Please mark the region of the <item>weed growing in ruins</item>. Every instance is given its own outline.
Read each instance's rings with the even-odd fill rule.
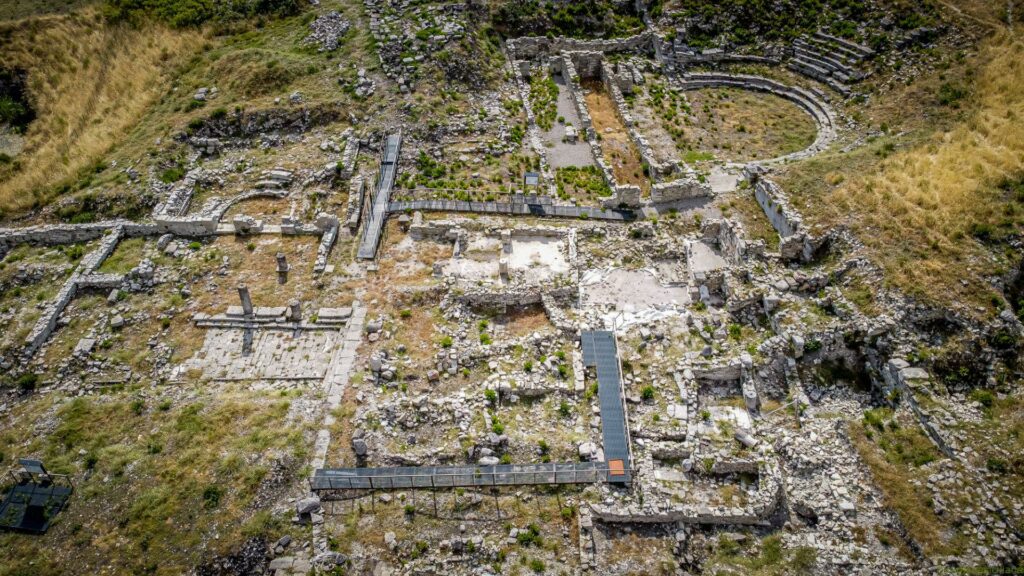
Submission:
[[[531,523],[526,528],[519,531],[516,535],[516,540],[518,544],[525,547],[532,546],[543,546],[543,538],[541,535],[540,530],[537,524]]]
[[[550,130],[553,126],[557,111],[556,106],[559,90],[557,85],[545,69],[543,73],[532,75],[530,82],[530,102],[538,126],[544,130]]]

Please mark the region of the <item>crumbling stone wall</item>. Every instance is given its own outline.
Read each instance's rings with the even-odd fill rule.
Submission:
[[[652,204],[666,203],[679,201],[685,199],[714,196],[711,188],[707,183],[702,183],[691,175],[675,180],[667,182],[663,182],[652,185],[650,200]]]
[[[550,38],[546,37],[522,37],[509,40],[507,44],[509,51],[517,59],[533,59],[543,55],[553,54],[566,51],[573,52],[591,52],[610,53],[633,52],[640,51],[653,53],[654,49],[653,41],[658,37],[651,31],[646,31],[637,35],[625,38],[609,39],[580,39],[565,37]]]
[[[655,493],[646,493],[643,504],[624,507],[620,505],[609,506],[602,504],[590,505],[594,516],[605,522],[637,522],[650,523],[673,522],[708,524],[767,525],[781,502],[783,491],[780,468],[774,459],[765,459],[754,464],[758,475],[758,489],[743,508],[718,506],[713,508],[705,504],[679,503]],[[731,463],[727,461],[717,462],[711,467],[714,474],[716,465],[720,470],[735,469],[745,471],[752,465],[748,461]],[[638,473],[640,482],[658,482],[645,476],[644,471]],[[653,470],[654,466],[649,456],[643,470]]]
[[[26,338],[22,357],[30,358],[49,337],[55,328],[60,315],[76,294],[79,288],[90,286],[91,275],[95,272],[106,258],[113,252],[120,241],[125,235],[125,228],[119,225],[110,230],[106,235],[99,247],[83,257],[78,266],[62,287],[56,297],[47,304],[32,330]],[[120,277],[114,285],[120,285]]]
[[[585,55],[562,52],[561,57],[561,66],[566,81],[566,85],[580,119],[587,141],[591,148],[595,162],[613,193],[611,197],[603,201],[602,205],[606,207],[616,207],[623,206],[634,207],[639,205],[641,191],[638,186],[621,184],[617,182],[611,167],[604,159],[601,145],[597,137],[579,82],[576,66],[576,61]],[[590,56],[594,58],[597,65],[597,70],[600,72],[601,54],[595,53]]]
[[[737,221],[727,219],[711,219],[704,221],[702,225],[702,235],[705,241],[717,245],[721,254],[733,265],[741,264],[749,257],[757,257],[763,254],[765,247],[763,241],[748,242],[742,225]]]
[[[762,176],[758,170],[747,169],[747,176],[753,183],[755,199],[780,237],[780,254],[783,260],[809,262],[828,242],[828,236],[814,236],[805,231],[800,214],[792,207],[786,194],[778,185]]]
[[[753,180],[753,186],[755,198],[773,227],[778,232],[779,236],[785,238],[802,232],[802,218],[790,204],[788,197],[777,184],[763,177],[756,176]]]
[[[631,139],[637,147],[642,160],[648,167],[649,172],[653,175],[671,172],[674,167],[663,165],[656,160],[653,149],[645,138],[637,129],[636,124],[627,106],[618,82],[616,74],[611,64],[602,60],[600,68],[600,76],[605,88],[613,102],[617,113],[626,128]]]

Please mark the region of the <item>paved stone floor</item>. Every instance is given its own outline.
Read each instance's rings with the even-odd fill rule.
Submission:
[[[343,333],[334,331],[304,331],[297,334],[282,330],[253,330],[248,336],[244,330],[232,329],[211,329],[207,333],[202,349],[178,368],[179,374],[195,369],[202,370],[207,377],[215,379],[246,380],[273,379],[304,379],[319,380],[325,377],[334,353],[341,345]],[[252,338],[251,352],[244,352],[246,338]]]
[[[542,140],[548,148],[548,156],[550,164],[555,169],[568,166],[589,166],[595,164],[591,148],[582,132],[582,125],[565,82],[559,74],[553,78],[560,89],[556,104],[557,108],[557,115],[564,118],[565,123],[560,123],[556,120],[550,130],[540,132]],[[578,132],[578,139],[576,143],[563,142],[566,125],[574,125]]]

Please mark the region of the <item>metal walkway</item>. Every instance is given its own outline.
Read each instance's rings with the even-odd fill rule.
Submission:
[[[584,365],[596,367],[605,459],[600,462],[589,462],[483,466],[479,465],[365,468],[335,468],[315,470],[311,483],[311,489],[316,492],[475,487],[492,487],[526,485],[578,484],[604,482],[619,484],[630,484],[632,478],[631,455],[621,382],[621,375],[614,333],[607,331],[589,331],[581,333]]]
[[[498,202],[476,202],[449,200],[392,201],[389,205],[389,212],[424,211],[461,212],[563,218],[581,218],[610,221],[630,221],[636,218],[634,213],[627,210],[608,209],[596,207],[560,206],[549,204],[541,204]]]
[[[370,260],[375,258],[383,231],[383,227],[387,219],[390,196],[396,178],[401,140],[401,133],[388,135],[383,151],[377,188],[364,229],[357,255],[359,259]]]
[[[426,488],[482,487],[553,484],[579,484],[612,481],[620,481],[609,475],[609,469],[605,462],[579,462],[518,465],[470,466],[443,466],[317,469],[311,481],[311,489],[316,492],[338,490],[380,490]]]
[[[631,455],[621,382],[621,375],[614,334],[609,331],[586,331],[581,333],[581,340],[584,366],[596,367],[605,460],[610,467],[622,466],[625,478],[617,481],[630,482]]]

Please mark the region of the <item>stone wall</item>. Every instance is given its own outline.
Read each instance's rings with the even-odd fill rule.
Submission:
[[[166,200],[156,206],[153,212],[154,216],[180,217],[186,214],[190,205],[197,186],[197,182],[200,171],[195,169],[189,171],[181,182],[174,186]]]
[[[765,247],[763,241],[748,242],[742,224],[736,221],[728,219],[710,219],[703,222],[702,227],[702,233],[704,240],[717,246],[721,254],[733,265],[737,265],[751,257],[757,257],[763,254]]]
[[[543,55],[555,54],[561,52],[577,52],[586,51],[606,53],[637,52],[635,51],[654,52],[653,42],[656,36],[652,31],[646,31],[640,34],[626,38],[610,39],[579,39],[563,37],[550,38],[546,37],[522,37],[509,40],[507,46],[510,53],[517,59],[533,59]]]
[[[650,202],[654,204],[674,202],[686,199],[702,197],[710,197],[714,195],[709,185],[702,183],[692,176],[688,176],[668,182],[657,183],[652,186]]]
[[[882,374],[888,392],[897,392],[899,398],[905,401],[917,418],[923,430],[929,438],[943,454],[951,458],[955,457],[953,450],[942,426],[929,412],[922,399],[933,393],[930,389],[933,385],[930,374],[921,368],[910,366],[908,362],[900,358],[889,359],[885,365]]]
[[[53,246],[88,242],[102,237],[119,227],[123,230],[124,236],[133,237],[157,234],[154,225],[140,224],[125,220],[112,220],[99,222],[82,224],[68,224],[40,225],[14,229],[0,229],[0,255],[21,244],[28,244],[44,246]]]
[[[583,130],[583,134],[591,148],[595,162],[605,181],[612,190],[613,195],[609,198],[602,201],[603,207],[616,208],[623,206],[630,207],[639,206],[641,189],[637,186],[620,184],[615,178],[611,166],[604,160],[602,148],[594,128],[579,82],[576,66],[576,60],[582,56],[578,54],[562,53],[560,58],[562,71],[566,80],[566,85],[580,119]],[[598,68],[600,72],[601,55],[596,53]]]
[[[547,149],[543,144],[532,106],[529,87],[526,77],[533,72],[531,62],[523,61],[513,61],[507,53],[506,58],[510,65],[512,76],[515,81],[526,116],[528,129],[527,136],[531,147],[540,159],[540,172],[547,185],[551,194],[555,195],[554,179],[548,158]],[[556,59],[549,63],[551,73],[564,72],[560,59]],[[568,79],[568,73],[564,76]]]
[[[220,221],[229,209],[236,204],[255,198],[285,198],[288,194],[287,190],[264,189],[258,189],[241,193],[226,200],[216,199],[216,201],[212,200],[205,205],[201,211],[201,216]]]
[[[25,347],[23,351],[23,358],[30,358],[49,337],[55,328],[61,314],[80,288],[90,286],[90,280],[94,280],[91,275],[115,249],[117,245],[125,235],[125,228],[119,225],[110,229],[99,246],[84,257],[75,270],[62,287],[56,297],[47,304],[38,320],[25,340]],[[119,279],[117,285],[121,284]]]
[[[316,258],[313,269],[314,273],[321,273],[325,271],[327,267],[327,261],[338,235],[339,229],[339,223],[338,218],[330,214],[320,213],[317,218],[317,227],[324,230],[319,244]]]
[[[344,148],[340,162],[338,164],[338,173],[340,178],[344,179],[348,179],[352,177],[354,173],[360,144],[359,139],[355,136],[353,128],[349,128],[341,135],[347,140]]]
[[[606,522],[653,523],[674,522],[723,525],[767,525],[781,503],[783,492],[780,469],[773,459],[755,462],[758,478],[758,488],[744,507],[709,506],[702,503],[678,502],[658,494],[653,490],[646,490],[643,504],[629,506],[597,504],[591,505],[592,515]],[[641,471],[637,482],[658,482]],[[736,463],[737,468],[748,469],[751,463]],[[728,462],[717,463],[723,470],[732,467]],[[644,467],[652,470],[653,465]]]
[[[348,195],[345,225],[353,235],[358,228],[363,208],[365,188],[365,179],[361,176],[356,176],[350,181]]]
[[[828,245],[829,236],[813,236],[805,230],[800,214],[792,207],[786,194],[778,185],[764,177],[759,170],[748,167],[747,176],[753,185],[755,199],[780,237],[780,254],[783,260],[809,262]]]
[[[570,298],[578,294],[578,285],[570,285],[559,288],[554,288],[534,286],[499,290],[489,290],[485,288],[478,288],[464,293],[458,296],[458,300],[471,307],[484,308],[490,308],[498,306],[505,306],[518,307],[536,305],[542,305],[545,295],[551,298],[558,299]]]
[[[602,60],[601,67],[601,79],[605,88],[613,102],[617,113],[626,128],[631,139],[638,149],[642,162],[646,164],[651,175],[672,172],[673,166],[664,166],[657,161],[653,150],[643,135],[637,130],[635,122],[628,108],[617,80],[615,71],[610,63]]]
[[[763,177],[758,176],[753,179],[753,186],[755,199],[761,207],[772,226],[782,238],[792,236],[802,231],[802,218],[790,204],[787,196],[777,184]]]

